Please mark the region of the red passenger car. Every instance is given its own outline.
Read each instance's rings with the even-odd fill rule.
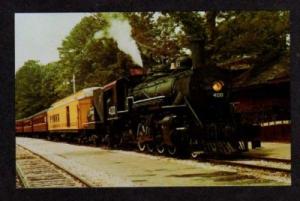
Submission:
[[[44,110],[31,116],[27,118],[19,120],[16,121],[16,126],[15,126],[17,135],[18,134],[21,134],[25,136],[30,136],[34,134],[39,134],[48,132],[47,114],[47,110]]]
[[[32,124],[31,117],[24,119],[23,122],[23,132],[26,133],[32,133],[33,129],[32,128]]]
[[[48,131],[47,114],[47,110],[44,110],[31,116],[32,126],[33,124],[32,129],[33,129],[32,132],[37,133],[44,133]]]
[[[23,125],[23,119],[19,120],[17,120],[16,123],[15,128],[16,126],[16,133],[23,133],[24,132]]]

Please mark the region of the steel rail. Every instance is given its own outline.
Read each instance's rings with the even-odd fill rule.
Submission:
[[[273,167],[263,166],[261,165],[247,164],[239,162],[229,161],[224,160],[208,159],[200,159],[199,161],[212,163],[213,164],[221,165],[225,165],[237,167],[253,169],[258,170],[260,170],[272,172],[280,172],[286,174],[291,174],[291,170],[289,169]]]
[[[241,159],[248,159],[261,160],[273,162],[289,163],[291,163],[291,160],[289,159],[275,158],[269,157],[265,157],[249,156],[250,157],[246,156],[248,157],[244,157]]]

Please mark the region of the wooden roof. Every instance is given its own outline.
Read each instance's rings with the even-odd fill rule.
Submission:
[[[284,58],[280,58],[276,63],[276,61],[270,64],[265,66],[261,66],[251,67],[251,68],[235,78],[233,81],[233,87],[236,88],[240,88],[265,84],[275,84],[285,82],[289,82],[290,78],[290,61],[288,57],[282,57]]]

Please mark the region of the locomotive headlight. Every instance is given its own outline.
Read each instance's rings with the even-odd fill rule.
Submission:
[[[212,89],[216,92],[217,92],[221,91],[224,85],[223,81],[215,81],[212,86]]]

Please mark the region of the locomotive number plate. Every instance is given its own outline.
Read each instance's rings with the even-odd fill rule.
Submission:
[[[214,93],[213,96],[217,98],[221,98],[224,97],[224,93]]]

